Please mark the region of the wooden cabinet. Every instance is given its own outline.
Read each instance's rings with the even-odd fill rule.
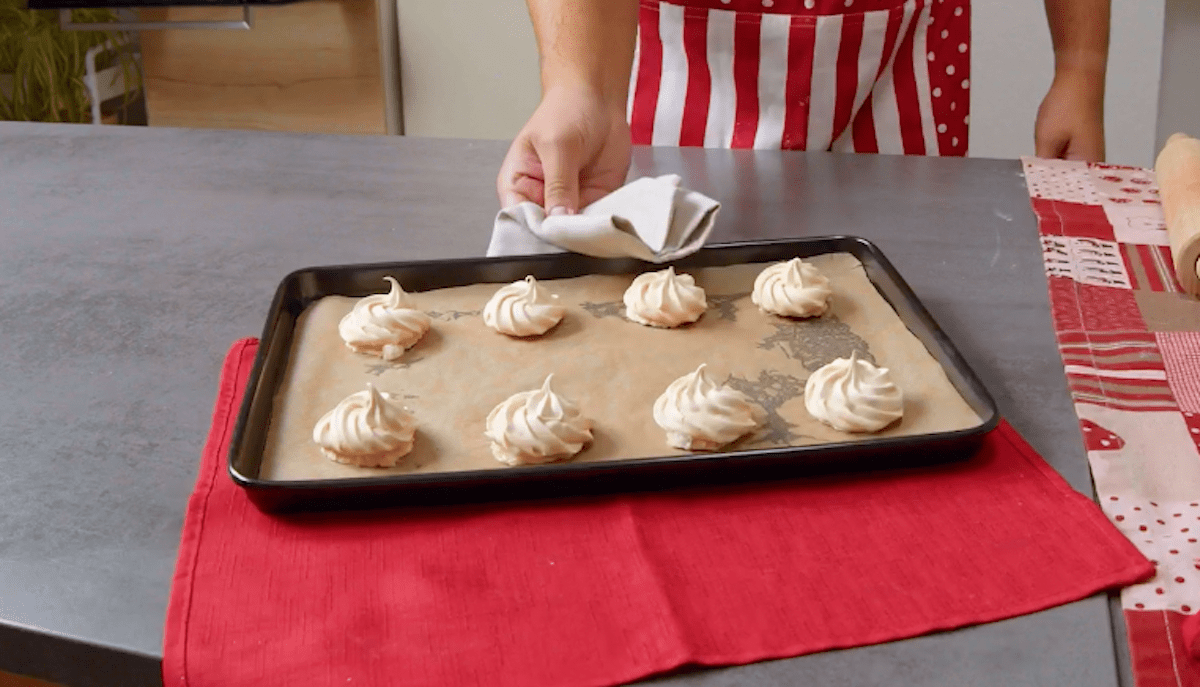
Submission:
[[[149,125],[153,126],[250,129],[353,134],[387,134],[386,80],[382,66],[380,21],[375,0],[310,0],[293,4],[255,7],[252,30],[171,29],[142,31],[140,37],[145,74],[145,93]],[[238,19],[241,8],[175,7],[139,10],[141,21],[189,21]]]
[[[540,91],[537,48],[524,0],[305,0],[294,4],[255,7],[252,30],[158,29],[141,31],[149,125],[367,134],[400,133],[417,136],[507,139],[514,136],[538,102]],[[176,7],[139,10],[141,21],[188,21],[237,20],[241,8]]]

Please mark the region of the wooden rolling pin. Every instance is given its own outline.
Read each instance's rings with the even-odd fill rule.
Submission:
[[[1176,133],[1170,137],[1157,159],[1155,167],[1177,277],[1183,289],[1194,297],[1200,297],[1200,141],[1181,133]]]

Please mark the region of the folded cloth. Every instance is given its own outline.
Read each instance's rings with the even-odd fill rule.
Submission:
[[[677,259],[701,249],[711,232],[719,206],[718,202],[698,192],[679,187],[680,176],[665,175],[656,178],[644,177],[636,180],[585,207],[579,214],[546,216],[544,209],[535,203],[525,202],[502,210],[497,214],[487,256],[522,255],[568,251],[601,258],[633,257],[647,262],[660,263]]]
[[[876,474],[702,489],[478,506],[269,516],[258,511],[226,474],[224,459],[257,347],[254,339],[236,342],[225,363],[211,430],[185,520],[165,627],[164,684],[196,687],[242,685],[604,685],[626,682],[686,664],[732,664],[881,642],[1033,612],[1145,578],[1154,568],[1113,527],[1091,500],[1072,490],[1006,423],[989,435],[973,458],[951,465]]]

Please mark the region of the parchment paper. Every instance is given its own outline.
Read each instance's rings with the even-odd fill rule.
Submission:
[[[980,419],[948,381],[944,371],[871,284],[858,260],[849,254],[828,254],[810,259],[831,281],[833,295],[829,310],[820,318],[794,321],[762,313],[748,298],[756,275],[769,263],[689,270],[707,293],[710,308],[696,324],[670,330],[645,327],[624,319],[622,295],[634,276],[594,276],[539,282],[568,308],[565,320],[543,337],[524,340],[503,336],[484,325],[480,310],[501,284],[481,284],[412,294],[415,303],[433,317],[432,328],[421,341],[393,363],[348,350],[338,335],[337,324],[357,299],[331,296],[317,301],[299,317],[290,361],[275,402],[260,478],[268,480],[298,480],[483,469],[511,469],[494,460],[483,432],[485,418],[493,407],[515,393],[536,388],[553,372],[555,391],[576,402],[593,421],[594,442],[574,459],[580,461],[631,459],[685,453],[665,445],[665,432],[654,423],[651,406],[671,382],[706,362],[713,377],[745,392],[769,411],[765,429],[732,445],[729,450],[865,439],[956,430],[976,426]],[[336,463],[324,457],[310,436],[317,420],[349,394],[365,389],[368,382],[402,397],[419,422],[413,452],[393,468],[360,468]],[[803,400],[804,382],[812,371],[855,350],[888,369],[904,394],[904,416],[899,423],[875,435],[853,435],[837,431],[808,416]]]

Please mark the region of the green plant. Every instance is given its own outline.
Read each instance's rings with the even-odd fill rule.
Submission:
[[[0,120],[67,122],[91,122],[90,101],[83,79],[85,71],[85,56],[89,48],[110,42],[116,48],[97,60],[96,70],[119,65],[126,84],[140,84],[140,70],[129,47],[129,37],[125,33],[101,31],[64,31],[59,27],[58,12],[51,10],[29,10],[24,8],[24,0],[0,0],[0,75],[12,75],[10,84],[0,83]],[[103,9],[71,10],[73,22],[117,22],[116,13]]]

